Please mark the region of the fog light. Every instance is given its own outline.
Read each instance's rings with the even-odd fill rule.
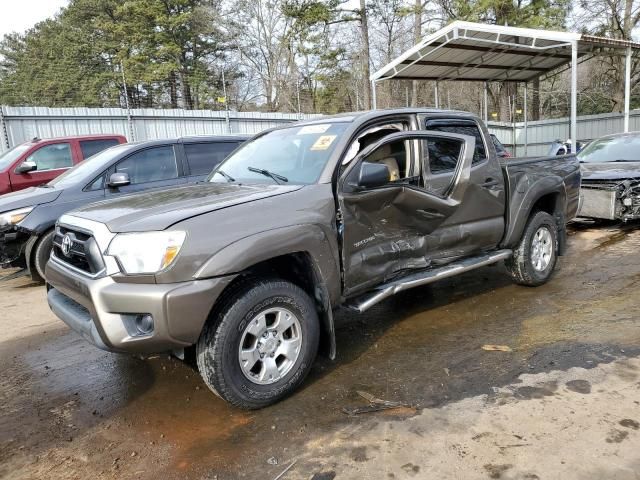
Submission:
[[[630,198],[624,198],[622,202],[624,206],[632,206],[632,199]]]
[[[136,328],[140,334],[149,334],[153,331],[154,327],[154,321],[152,315],[148,314],[142,314],[136,316],[135,322]]]

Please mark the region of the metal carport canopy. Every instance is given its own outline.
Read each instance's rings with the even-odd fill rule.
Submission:
[[[448,81],[523,82],[526,88],[527,82],[567,65],[571,65],[571,137],[575,142],[577,138],[577,73],[578,57],[625,54],[626,58],[625,93],[625,131],[628,131],[629,115],[631,50],[640,49],[640,43],[568,32],[552,31],[456,21],[426,37],[416,45],[376,72],[371,75],[373,104],[376,109],[375,86],[377,82],[390,79]],[[485,121],[486,117],[486,103],[485,99]]]

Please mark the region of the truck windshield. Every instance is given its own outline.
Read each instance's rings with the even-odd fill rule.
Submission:
[[[4,171],[4,170],[12,165],[17,159],[32,146],[24,144],[22,145],[18,145],[4,153],[0,154],[0,171]]]
[[[252,183],[311,184],[317,181],[330,156],[336,147],[339,138],[347,127],[348,123],[336,122],[289,127],[273,131],[245,144],[219,165],[210,175],[208,181],[213,182],[227,182],[234,181]]]
[[[606,137],[595,140],[586,146],[577,156],[580,162],[593,163],[620,162],[640,162],[640,135],[626,135],[615,137]]]
[[[85,160],[68,170],[63,174],[48,183],[48,185],[57,188],[66,188],[74,185],[85,177],[89,176],[93,177],[99,174],[101,170],[108,167],[113,159],[129,148],[129,143],[109,148],[98,153]]]

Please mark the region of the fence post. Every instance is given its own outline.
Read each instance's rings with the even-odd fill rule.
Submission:
[[[120,63],[122,76],[124,93],[125,102],[127,113],[127,120],[129,132],[129,142],[135,142],[135,132],[132,117],[130,105],[128,97],[128,92],[125,74],[123,62]]]
[[[8,134],[5,121],[4,110],[4,106],[0,106],[0,135],[2,138],[2,142],[4,146],[7,150],[11,148],[9,141]]]

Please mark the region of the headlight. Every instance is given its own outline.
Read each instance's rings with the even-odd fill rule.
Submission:
[[[111,242],[107,250],[107,255],[116,257],[121,266],[127,274],[153,274],[168,268],[174,261],[178,255],[186,236],[186,232],[178,231],[164,231],[160,232],[151,232],[118,234]]]
[[[0,214],[0,227],[10,225],[16,225],[26,218],[28,214],[32,211],[34,207],[27,207],[25,208],[19,209],[3,213]]]

